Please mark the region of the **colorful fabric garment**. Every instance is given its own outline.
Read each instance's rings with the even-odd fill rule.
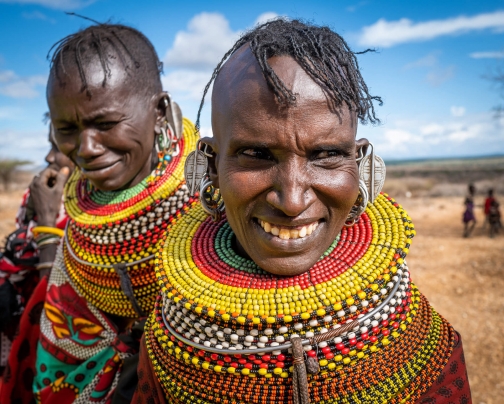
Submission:
[[[65,192],[67,212],[70,218],[65,235],[65,242],[60,246],[50,278],[42,318],[34,384],[37,403],[110,403],[123,393],[117,392],[125,366],[135,360],[144,324],[136,322],[152,310],[157,292],[153,267],[152,247],[171,220],[180,215],[184,208],[194,204],[183,181],[183,167],[187,154],[196,147],[197,136],[191,123],[184,119],[184,135],[179,142],[180,154],[170,156],[160,155],[160,164],[150,177],[131,189],[114,192],[103,192],[92,188],[78,171],[69,179]]]
[[[466,223],[473,221],[477,221],[476,220],[474,212],[474,201],[472,196],[467,196],[465,201],[464,203],[466,208],[463,214],[463,222]]]
[[[38,262],[38,250],[32,234],[32,228],[38,225],[36,214],[28,207],[30,194],[29,188],[24,193],[20,207],[16,216],[16,230],[7,237],[3,251],[0,255],[0,375],[6,365],[12,342],[18,329],[21,316],[28,301],[39,281],[39,274],[35,267]],[[56,221],[56,227],[64,229],[67,221],[67,217],[62,202]]]
[[[19,328],[19,333],[14,340],[8,360],[7,366],[3,375],[3,383],[0,390],[0,403],[34,403],[33,390],[33,382],[35,374],[35,361],[37,348],[40,332],[40,318],[43,308],[46,295],[47,283],[47,277],[44,277],[38,284],[33,293],[21,317]]]
[[[200,206],[196,206],[169,227],[158,247],[156,273],[161,290],[154,311],[146,322],[145,351],[151,364],[145,365],[145,355],[140,359],[139,382],[134,402],[153,395],[153,402],[211,404],[293,402],[293,354],[281,346],[297,335],[307,342],[305,359],[315,374],[308,375],[308,392],[311,403],[412,403],[431,397],[426,395],[439,379],[454,353],[458,340],[451,325],[435,311],[411,280],[405,260],[415,232],[410,216],[391,198],[382,193],[353,227],[345,228],[317,263],[308,272],[292,277],[278,277],[264,271],[253,262],[238,255],[232,248],[234,235],[225,218],[216,224],[210,220]],[[314,340],[368,314],[372,316],[341,335],[319,342]],[[463,393],[471,399],[467,382]],[[159,397],[157,383],[162,387],[163,399]],[[272,352],[260,353],[262,348],[272,348]],[[152,371],[158,381],[152,384]],[[240,353],[249,348],[255,353]]]

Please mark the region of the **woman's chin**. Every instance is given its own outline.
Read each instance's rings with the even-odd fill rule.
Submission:
[[[265,271],[274,275],[289,277],[300,275],[310,270],[310,268],[318,261],[319,255],[315,258],[303,256],[304,257],[294,256],[290,257],[276,258],[267,258],[255,261],[257,265]]]
[[[268,272],[275,275],[286,276],[294,276],[299,275],[307,271],[314,265],[329,246],[334,238],[327,234],[328,227],[326,222],[322,221],[306,236],[294,238],[283,238],[264,230],[260,223],[254,222],[252,225],[252,230],[250,236],[247,241],[247,246],[242,245],[247,254],[259,267]]]

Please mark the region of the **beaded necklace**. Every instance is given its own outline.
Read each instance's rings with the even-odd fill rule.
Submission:
[[[183,169],[186,156],[195,147],[197,136],[190,121],[183,119],[183,137],[180,142],[180,153],[176,156],[159,155],[159,163],[155,170],[143,181],[130,189],[108,192],[97,190],[84,178],[79,170],[75,170],[68,182],[65,191],[65,207],[70,219],[67,226],[63,251],[65,270],[81,294],[98,308],[108,313],[125,317],[134,317],[138,315],[121,286],[121,278],[114,266],[121,263],[129,278],[134,296],[143,311],[148,312],[152,310],[157,290],[153,268],[154,246],[173,217],[195,202],[189,195],[183,179]]]
[[[401,402],[421,395],[438,375],[448,360],[453,344],[453,330],[431,307],[411,281],[405,260],[415,231],[408,214],[391,197],[381,194],[352,228],[345,228],[317,263],[306,273],[292,277],[277,277],[262,270],[251,261],[238,256],[231,246],[233,234],[225,218],[218,223],[211,222],[200,207],[196,206],[170,226],[157,247],[156,274],[162,292],[147,323],[146,346],[155,371],[169,401],[175,403],[258,403],[291,402],[293,364],[291,351],[282,348],[296,335],[306,341],[360,318],[366,319],[362,324],[328,341],[304,345],[305,356],[317,360],[321,372],[308,378],[311,403]]]

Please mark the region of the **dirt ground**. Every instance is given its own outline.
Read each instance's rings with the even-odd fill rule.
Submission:
[[[500,404],[504,402],[504,334],[500,328],[500,321],[504,313],[504,233],[491,240],[483,229],[483,215],[482,211],[483,197],[476,198],[478,222],[471,238],[463,239],[461,219],[463,208],[461,197],[421,197],[415,198],[397,197],[398,201],[406,208],[416,225],[417,235],[413,242],[408,262],[414,280],[436,309],[462,334],[474,404]],[[13,228],[13,221],[23,191],[17,190],[8,194],[0,191],[0,240]],[[504,201],[504,197],[500,195],[501,207]]]

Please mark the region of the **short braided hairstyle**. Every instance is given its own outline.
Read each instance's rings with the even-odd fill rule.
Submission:
[[[382,106],[382,98],[369,94],[368,88],[361,75],[356,55],[372,51],[370,48],[362,52],[353,52],[342,37],[327,27],[321,27],[307,24],[299,20],[288,20],[279,18],[265,23],[243,34],[223,57],[215,69],[204,90],[195,125],[199,129],[201,111],[204,104],[205,97],[227,59],[245,44],[249,44],[251,50],[258,62],[268,86],[273,92],[280,105],[296,105],[296,94],[289,90],[268,63],[268,58],[285,55],[293,57],[306,72],[322,89],[327,95],[335,110],[345,103],[351,110],[356,112],[362,124],[369,122],[373,124],[381,122],[375,115],[374,102]]]
[[[65,85],[66,66],[72,64],[77,66],[82,84],[81,91],[86,91],[87,95],[91,97],[85,70],[86,65],[95,57],[99,58],[104,74],[102,85],[104,88],[111,73],[109,64],[112,60],[119,59],[124,69],[128,74],[137,91],[151,95],[162,91],[160,75],[162,71],[162,64],[152,44],[140,31],[126,25],[103,23],[98,23],[67,36],[54,44],[47,55],[51,62],[50,73],[57,79],[61,85]]]

